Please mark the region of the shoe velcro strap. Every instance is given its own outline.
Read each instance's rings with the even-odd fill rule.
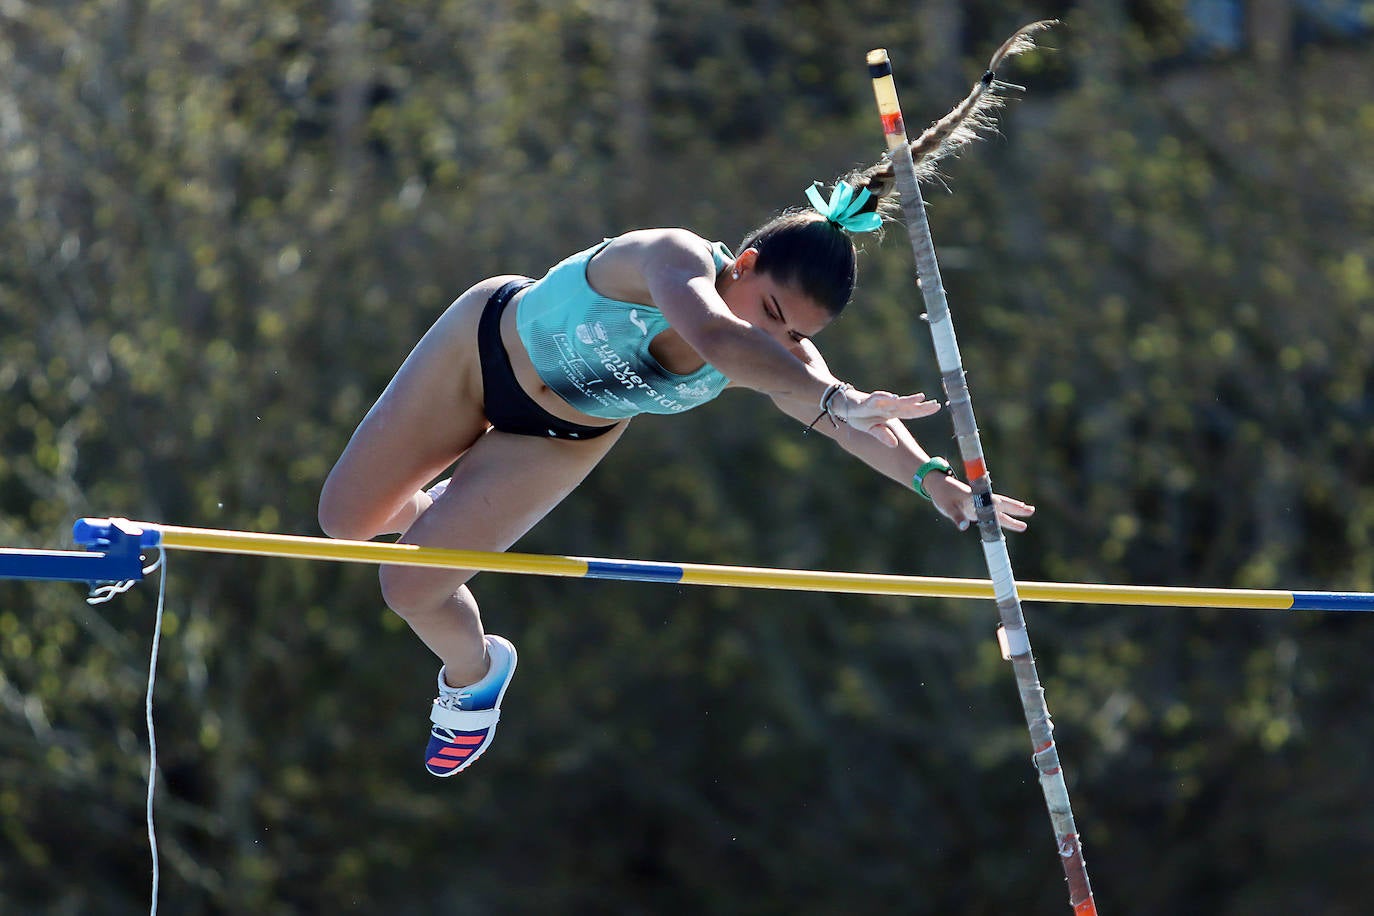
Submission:
[[[432,706],[431,721],[436,725],[456,731],[470,732],[492,727],[500,720],[500,709],[472,710],[459,710],[436,704]]]

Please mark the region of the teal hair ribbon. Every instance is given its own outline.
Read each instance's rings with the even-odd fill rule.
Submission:
[[[815,183],[807,189],[807,195],[814,209],[830,221],[844,229],[853,232],[869,232],[879,229],[882,222],[878,213],[872,212],[858,213],[871,196],[869,189],[859,189],[856,195],[854,188],[844,181],[839,181],[832,190],[828,201],[824,200]]]

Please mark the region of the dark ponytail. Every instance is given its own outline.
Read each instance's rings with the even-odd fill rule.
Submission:
[[[759,255],[754,269],[804,293],[833,316],[838,316],[851,299],[857,281],[857,251],[848,230],[815,209],[789,210],[750,233],[741,243],[740,251],[755,247]],[[1039,21],[1020,29],[993,54],[986,72],[964,100],[909,144],[919,181],[936,177],[939,162],[954,154],[995,125],[994,113],[1004,104],[999,92],[1016,86],[996,80],[995,69],[1006,58],[1034,48],[1033,35],[1056,24],[1052,21]],[[849,173],[841,179],[858,197],[866,190],[869,195],[852,212],[890,216],[895,209],[897,192],[892,160],[886,156],[872,166]]]

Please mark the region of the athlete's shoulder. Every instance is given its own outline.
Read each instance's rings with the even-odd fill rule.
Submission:
[[[636,301],[649,301],[642,298],[657,283],[668,277],[674,282],[683,283],[697,277],[715,276],[716,270],[710,243],[688,229],[635,229],[612,239],[595,255],[588,268],[588,277],[594,287],[608,292],[614,289],[623,295],[612,297]]]
[[[610,240],[607,249],[649,257],[660,258],[684,254],[698,258],[709,254],[712,243],[690,230],[683,228],[648,228],[628,231]]]

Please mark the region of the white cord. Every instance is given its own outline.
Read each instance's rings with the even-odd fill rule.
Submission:
[[[146,803],[146,821],[152,864],[152,880],[150,916],[156,916],[160,883],[160,868],[153,813],[153,806],[157,768],[157,755],[153,716],[153,694],[164,613],[167,572],[166,551],[158,547],[158,560],[141,571],[145,576],[160,567],[160,580],[145,702],[145,716],[149,745],[149,764]],[[129,580],[118,583],[109,583],[93,588],[86,601],[93,605],[105,603],[134,586],[138,580]]]
[[[153,805],[157,768],[157,756],[153,717],[153,695],[164,611],[167,574],[166,551],[159,548],[160,581],[149,668],[148,682],[145,703],[146,724],[149,744],[149,764],[146,808],[147,830],[152,862],[152,879],[150,916],[156,916],[157,911],[160,881],[160,868],[153,813]]]

